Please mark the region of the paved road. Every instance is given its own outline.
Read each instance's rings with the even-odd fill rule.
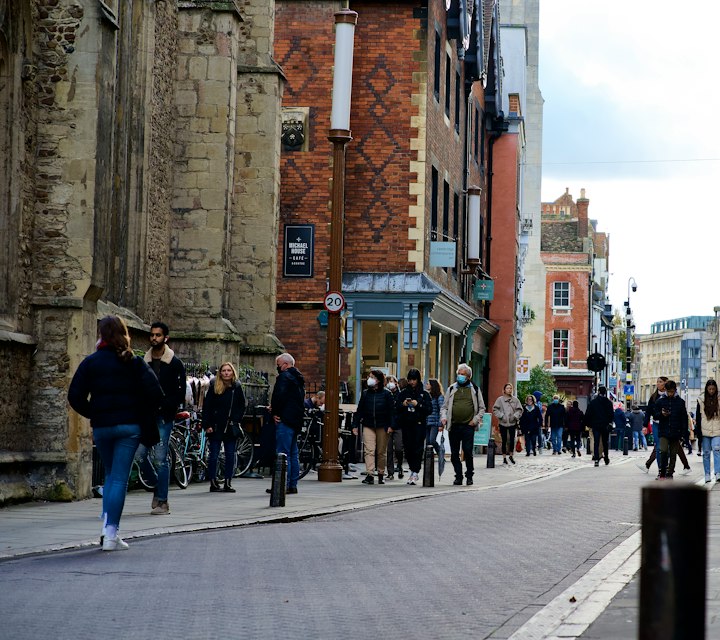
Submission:
[[[91,549],[13,560],[1,564],[0,618],[4,637],[18,639],[44,637],[83,639],[102,635],[115,638],[339,638],[343,637],[506,638],[639,528],[639,489],[646,479],[631,463],[596,469],[588,466],[549,479],[486,490],[447,494],[287,524],[271,524],[134,541],[130,551],[106,554]]]

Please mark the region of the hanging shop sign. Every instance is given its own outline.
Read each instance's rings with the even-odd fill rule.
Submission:
[[[313,277],[314,253],[314,224],[306,225],[285,225],[283,261],[283,276],[288,277]]]
[[[482,279],[481,280],[477,280],[474,286],[473,295],[474,300],[479,301],[492,301],[494,297],[494,280]]]
[[[430,241],[430,267],[441,267],[443,268],[452,267],[456,266],[456,242],[452,242]]]

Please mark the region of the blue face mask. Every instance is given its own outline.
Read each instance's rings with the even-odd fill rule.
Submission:
[[[534,405],[530,404],[526,404],[526,407],[528,411],[532,411]]]
[[[463,385],[467,382],[467,378],[466,376],[462,374],[458,374],[457,377],[457,382],[462,385]]]
[[[553,404],[557,404],[559,403],[559,399],[553,399]]]

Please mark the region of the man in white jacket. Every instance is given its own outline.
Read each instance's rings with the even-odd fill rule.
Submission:
[[[446,393],[444,403],[441,409],[441,429],[446,427],[448,431],[451,454],[451,461],[455,474],[454,485],[462,485],[462,465],[459,453],[461,446],[466,464],[466,485],[472,485],[474,472],[473,455],[473,447],[474,433],[478,428],[485,410],[485,404],[480,389],[471,381],[472,370],[469,365],[462,363],[457,368],[456,382],[451,385]]]

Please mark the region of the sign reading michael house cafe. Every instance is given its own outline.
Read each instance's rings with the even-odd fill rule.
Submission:
[[[283,276],[288,277],[313,277],[314,249],[314,225],[285,225],[283,261]]]

